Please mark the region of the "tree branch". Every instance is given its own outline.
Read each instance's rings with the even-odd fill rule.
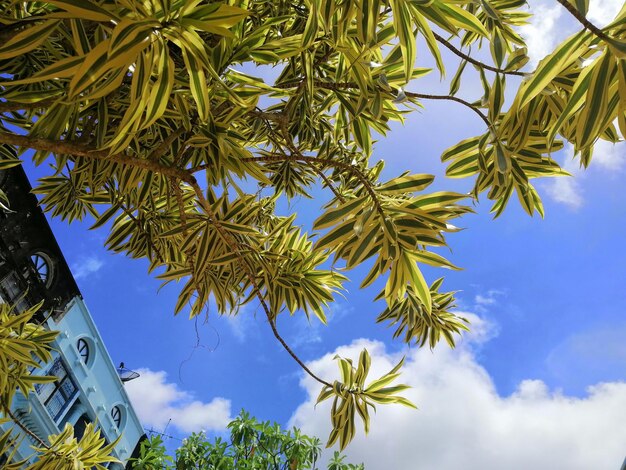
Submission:
[[[405,91],[406,96],[420,99],[439,100],[445,100],[457,102],[467,107],[476,113],[485,123],[488,128],[491,128],[491,124],[487,117],[476,107],[470,103],[460,98],[450,95],[435,95],[423,94]]]
[[[0,113],[11,112],[15,111],[36,109],[43,108],[47,107],[56,102],[59,98],[50,98],[39,101],[30,103],[21,103],[17,102],[5,101],[0,102]]]
[[[605,41],[611,40],[608,36],[600,29],[593,24],[583,15],[571,4],[566,0],[557,0],[558,4],[559,3],[587,29],[599,38]]]
[[[14,415],[8,406],[5,405],[3,410],[19,428],[29,436],[35,440],[39,445],[47,449],[51,448],[41,439],[41,438],[31,431],[21,422],[19,418]]]
[[[484,121],[488,128],[490,128],[491,124],[488,119],[480,110],[470,103],[464,100],[451,95],[438,95],[422,94],[406,91],[405,92],[405,96],[422,99],[439,100],[447,100],[459,103],[469,108],[479,116]],[[357,83],[345,82],[336,83],[330,82],[316,81],[315,86],[320,88],[334,90],[343,90],[353,88],[358,88]],[[379,91],[384,91],[386,90],[379,89]],[[286,89],[287,84],[284,84]]]
[[[456,55],[470,63],[477,66],[490,71],[510,75],[521,76],[525,76],[526,74],[522,72],[516,71],[506,71],[506,70],[491,66],[475,59],[461,51],[440,35],[433,31],[433,34],[436,40]]]
[[[122,154],[109,155],[106,150],[99,150],[84,144],[75,142],[33,137],[4,132],[0,132],[0,143],[33,149],[33,150],[54,152],[53,153],[70,155],[108,161],[133,166],[151,171],[158,172],[164,175],[176,178],[187,182],[191,174],[187,171],[164,165],[157,161],[132,157]]]

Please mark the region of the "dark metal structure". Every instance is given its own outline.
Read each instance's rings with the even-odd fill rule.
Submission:
[[[0,187],[9,200],[10,211],[0,210],[0,300],[14,304],[19,311],[43,301],[45,306],[40,310],[40,321],[47,315],[52,314],[53,318],[63,313],[68,302],[76,296],[80,296],[80,292],[35,196],[30,192],[32,188],[22,166],[0,171]]]

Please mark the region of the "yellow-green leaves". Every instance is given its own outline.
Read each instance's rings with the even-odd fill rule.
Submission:
[[[441,280],[430,283],[431,268],[457,268],[437,250],[447,246],[446,234],[459,230],[450,221],[472,211],[461,201],[487,193],[497,217],[514,194],[528,214],[544,211],[532,179],[566,174],[551,157],[568,141],[588,164],[598,138],[614,142],[626,136],[625,8],[603,31],[608,41],[584,29],[565,41],[531,73],[520,72],[528,61],[525,45],[516,29],[530,19],[522,0],[389,0],[273,2],[177,0],[111,1],[52,0],[48,2],[14,2],[3,14],[1,127],[0,143],[26,142],[20,152],[33,147],[35,164],[52,166],[36,189],[46,210],[71,221],[93,214],[96,228],[108,230],[106,245],[110,250],[146,260],[161,280],[182,285],[174,310],[198,316],[213,299],[220,314],[232,313],[245,303],[259,302],[274,328],[281,312],[326,320],[325,312],[347,281],[343,271],[366,265],[359,287],[378,286],[383,311],[377,319],[394,327],[393,335],[410,344],[433,347],[442,338],[451,345],[467,323],[453,313],[453,293],[440,292]],[[434,179],[430,174],[402,173],[391,180],[371,158],[378,150],[375,142],[430,98],[462,105],[484,130],[477,136],[464,139],[443,153],[447,177],[476,179],[470,196],[447,191],[425,192]],[[367,427],[372,403],[402,402],[391,385],[398,369],[364,387],[370,357],[364,353],[356,366],[341,359],[342,380],[322,392],[321,400],[334,395],[332,442],[345,446],[354,434],[354,416],[360,415]],[[434,63],[443,76],[442,46],[456,72],[446,87],[450,95],[434,95],[418,83]],[[279,216],[295,196],[320,198],[316,185],[328,196],[311,217]],[[461,85],[469,62],[483,87],[475,97]],[[18,153],[6,145],[0,146],[0,169],[18,164]],[[267,83],[247,73],[261,65],[272,65]],[[419,163],[419,139],[401,157]],[[581,13],[587,9],[587,0],[570,0]],[[10,205],[0,192],[0,209]],[[427,47],[417,50],[417,35]]]
[[[607,50],[595,66],[591,75],[585,103],[585,107],[582,114],[578,119],[576,131],[578,148],[586,148],[595,141],[600,132],[606,125],[604,118],[607,111],[609,99],[609,88],[615,76],[616,64],[615,60]]]
[[[390,4],[393,14],[393,24],[402,51],[404,72],[405,80],[408,82],[411,76],[416,54],[416,41],[411,18],[410,5],[407,0],[390,0]]]
[[[377,190],[389,195],[395,194],[410,193],[420,191],[424,189],[434,181],[434,176],[425,174],[406,174],[393,179],[390,181],[378,187]]]
[[[103,89],[107,78],[125,73],[136,60],[138,55],[150,45],[152,32],[157,23],[150,21],[135,22],[130,20],[124,20],[114,28],[112,37],[100,43],[88,53],[85,56],[74,77],[69,83],[69,98],[75,98],[89,87],[99,82]]]
[[[226,37],[233,37],[233,33],[228,29],[238,23],[250,13],[244,9],[226,4],[213,3],[211,4],[184,8],[181,13],[181,18],[180,22],[182,26]]]
[[[450,310],[455,309],[453,292],[440,293],[439,289],[444,281],[441,277],[430,286],[430,295],[432,299],[432,310],[428,311],[418,294],[412,286],[407,287],[406,294],[403,298],[392,303],[378,316],[377,322],[389,322],[389,327],[395,327],[394,338],[401,337],[406,344],[415,344],[421,347],[427,343],[432,350],[443,336],[451,348],[455,343],[453,334],[459,334],[463,331],[468,329],[467,325],[468,321],[464,318],[456,315]],[[384,291],[378,297],[384,297]]]
[[[451,3],[443,1],[437,1],[436,6],[442,16],[456,27],[481,36],[487,36],[488,32],[482,23],[478,19],[478,18],[466,10]]]
[[[52,16],[67,18],[73,18],[93,21],[96,22],[118,21],[118,16],[101,6],[93,0],[49,0],[49,3],[63,10],[66,13],[53,13]]]
[[[430,313],[432,306],[432,301],[427,284],[421,272],[416,263],[416,259],[410,251],[405,251],[400,254],[399,258],[391,266],[390,274],[385,289],[385,298],[388,303],[392,304],[404,297],[408,287],[412,287],[420,300],[423,304],[426,311]]]
[[[338,441],[342,451],[356,435],[355,418],[358,413],[364,425],[365,432],[369,433],[370,421],[370,409],[376,410],[374,403],[385,404],[398,403],[415,409],[415,405],[405,398],[396,395],[410,387],[403,385],[389,386],[400,375],[398,371],[404,362],[403,358],[390,372],[366,385],[365,384],[371,365],[371,359],[369,353],[365,349],[361,352],[356,369],[354,366],[352,360],[336,356],[341,374],[341,381],[335,381],[332,387],[325,386],[318,397],[317,404],[331,397],[334,397],[331,412],[332,429],[327,444],[328,448]]]
[[[496,216],[501,214],[515,190],[525,211],[531,215],[536,211],[543,216],[543,207],[537,193],[529,180],[541,176],[551,176],[566,175],[556,162],[547,155],[563,147],[562,141],[551,142],[547,133],[538,131],[538,125],[528,125],[527,133],[516,147],[510,144],[520,129],[512,127],[500,127],[500,136],[490,133],[463,141],[445,151],[441,160],[448,163],[446,174],[451,177],[463,177],[478,175],[473,191],[475,196],[488,189],[488,198],[496,201],[492,209]]]
[[[101,470],[105,470],[109,463],[121,463],[118,459],[110,455],[117,444],[121,436],[112,443],[107,444],[105,438],[93,422],[86,425],[82,438],[78,439],[74,438],[74,430],[70,423],[67,423],[61,433],[49,436],[49,447],[36,449],[39,453],[39,457],[36,462],[28,466],[25,470],[47,470],[51,468],[62,470],[72,470],[86,468]]]
[[[22,312],[18,312],[3,302],[0,306],[0,395],[1,401],[0,406],[10,408],[13,397],[18,389],[26,396],[34,389],[35,384],[53,381],[54,377],[35,375],[31,374],[30,368],[39,368],[39,362],[46,362],[52,359],[50,353],[52,343],[58,332],[50,331],[32,322],[35,314],[40,308],[41,304],[35,306]]]
[[[0,59],[7,59],[27,53],[40,46],[47,41],[59,24],[59,20],[45,20],[40,23],[28,27],[11,38],[7,42],[0,46]]]
[[[586,51],[587,43],[592,37],[591,33],[587,31],[582,31],[572,36],[562,44],[553,52],[541,61],[538,67],[528,80],[521,85],[519,93],[519,108],[523,108],[536,96],[549,85],[554,78],[572,63],[577,61],[582,54]]]

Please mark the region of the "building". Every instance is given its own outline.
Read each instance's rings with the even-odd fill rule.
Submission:
[[[22,167],[0,171],[0,186],[9,200],[11,212],[0,210],[0,301],[14,304],[19,311],[43,301],[37,321],[60,333],[55,341],[52,361],[33,373],[57,376],[56,382],[38,385],[27,399],[17,393],[11,410],[29,430],[45,441],[48,435],[60,432],[68,422],[73,425],[77,437],[81,436],[87,423],[96,422],[108,443],[123,435],[112,453],[124,463],[139,450],[139,444],[145,434],[126,393],[124,386],[80,293],[75,281],[34,195],[30,194],[31,187]],[[17,457],[25,458],[33,453],[30,446],[36,443],[25,435],[17,451]],[[0,431],[12,426],[16,433],[22,431],[16,426],[7,423],[0,426]]]

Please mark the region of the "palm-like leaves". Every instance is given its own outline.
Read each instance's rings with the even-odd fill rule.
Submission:
[[[378,321],[390,321],[404,341],[433,346],[442,337],[453,345],[453,335],[466,328],[462,320],[454,316],[452,295],[438,292],[440,280],[429,286],[422,265],[455,268],[432,248],[446,246],[446,234],[456,231],[449,221],[471,211],[461,203],[466,196],[446,191],[424,192],[433,180],[429,175],[405,174],[381,183],[382,163],[371,163],[377,136],[386,134],[412,107],[431,99],[449,99],[469,108],[486,124],[485,132],[449,148],[443,155],[449,177],[475,177],[474,199],[486,190],[498,216],[514,193],[528,214],[544,211],[531,179],[565,174],[549,156],[569,141],[587,166],[598,138],[614,142],[626,136],[625,8],[602,31],[588,27],[565,41],[523,80],[508,108],[504,98],[508,77],[521,75],[528,58],[516,27],[530,20],[522,0],[483,0],[472,2],[386,0],[269,2],[181,0],[55,0],[9,3],[1,7],[0,86],[0,169],[18,164],[16,150],[35,149],[34,163],[50,163],[53,170],[37,187],[46,209],[68,221],[94,215],[95,226],[109,229],[108,248],[147,260],[163,281],[183,281],[176,312],[191,305],[191,316],[201,312],[211,296],[223,315],[256,298],[262,304],[276,336],[275,320],[282,311],[311,313],[324,321],[324,310],[348,278],[336,271],[369,265],[362,288],[384,277],[386,307]],[[420,36],[441,74],[445,73],[441,46],[458,55],[460,64],[450,83],[450,95],[439,96],[409,91],[430,70],[414,66],[423,60],[415,45]],[[309,196],[317,182],[333,193],[309,232],[298,225],[295,218],[278,211],[280,197]],[[367,408],[350,385],[337,388],[333,438],[344,446],[354,434],[350,422]],[[472,103],[457,97],[468,62],[478,70],[484,93]],[[277,71],[271,84],[246,72],[258,65],[272,65]],[[484,64],[468,53],[487,42],[494,64]],[[584,0],[569,8],[577,16],[586,14]],[[0,208],[11,206],[0,193]]]

